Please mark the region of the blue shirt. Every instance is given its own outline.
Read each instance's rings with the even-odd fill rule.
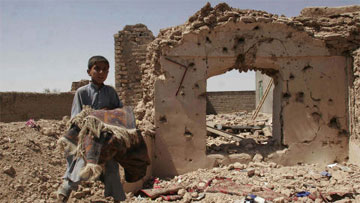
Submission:
[[[82,111],[83,104],[84,105],[92,106],[90,107],[93,109],[101,109],[105,108],[110,109],[121,108],[123,105],[118,96],[114,88],[110,86],[106,85],[104,85],[100,87],[91,82],[89,84],[79,88],[76,92],[74,98],[72,106],[71,114],[71,118],[72,118],[76,115]]]

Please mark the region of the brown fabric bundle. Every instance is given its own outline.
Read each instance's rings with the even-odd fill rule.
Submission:
[[[76,153],[86,161],[86,165],[81,172],[80,176],[85,179],[96,179],[99,175],[99,166],[103,167],[106,162],[111,159],[115,159],[125,170],[125,179],[129,182],[134,182],[143,178],[146,174],[147,165],[149,165],[149,159],[145,142],[139,131],[136,130],[135,119],[132,108],[126,105],[125,107],[112,110],[94,110],[83,113],[83,110],[79,115],[79,119],[76,115],[69,125],[73,127],[75,123],[81,129],[78,135],[78,140]],[[65,139],[68,139],[65,135]]]

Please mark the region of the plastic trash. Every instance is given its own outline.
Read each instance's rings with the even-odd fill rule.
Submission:
[[[29,119],[26,123],[25,125],[31,128],[33,128],[37,130],[40,130],[40,126],[36,124],[36,123],[33,119]]]
[[[264,198],[251,194],[246,197],[244,202],[247,203],[264,203],[266,202]]]
[[[305,197],[310,195],[310,192],[304,191],[296,193],[296,196],[299,197]]]
[[[336,163],[332,164],[327,165],[327,167],[332,168],[338,164]]]
[[[332,177],[332,175],[328,172],[324,171],[320,173],[322,174],[320,175],[327,177]]]
[[[265,203],[265,199],[261,197],[258,196],[254,199],[256,203]]]

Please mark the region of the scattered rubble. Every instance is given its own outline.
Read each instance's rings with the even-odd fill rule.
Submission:
[[[207,115],[206,120],[208,126],[212,126],[217,129],[222,128],[226,132],[234,136],[221,136],[217,134],[208,132],[207,147],[207,154],[238,154],[242,153],[255,154],[261,151],[263,154],[267,154],[272,151],[275,146],[273,146],[272,131],[272,115],[270,114],[260,113],[255,120],[251,119],[253,112],[238,112],[230,114]],[[249,160],[251,160],[250,156]]]
[[[203,202],[241,202],[246,196],[239,191],[235,193],[229,188],[228,194],[218,188],[222,185],[221,178],[226,178],[231,185],[236,188],[242,188],[244,193],[248,190],[262,198],[269,198],[269,192],[273,202],[299,201],[304,202],[321,202],[325,197],[327,201],[338,200],[352,202],[360,201],[360,167],[345,163],[335,163],[325,167],[314,164],[301,164],[294,166],[282,166],[272,162],[266,161],[260,153],[255,153],[253,157],[243,153],[237,156],[247,156],[247,161],[243,163],[238,162],[228,165],[219,164],[219,166],[211,169],[201,169],[168,179],[155,178],[146,182],[143,188],[163,189],[164,192],[175,186],[179,186],[173,194],[160,195],[152,200],[144,194],[128,193],[126,202],[160,202],[173,199],[177,199],[182,202],[198,201]],[[65,131],[65,124],[68,119],[66,116],[63,120],[39,120],[34,122],[40,127],[39,131],[34,128],[27,127],[25,122],[0,123],[0,153],[2,157],[0,161],[0,167],[2,171],[0,175],[0,181],[4,184],[0,185],[0,202],[56,202],[55,192],[61,183],[66,164],[63,155],[56,151],[55,146],[57,139]],[[224,125],[259,125],[271,127],[271,116],[266,114],[260,114],[257,120],[253,121],[248,119],[252,113],[245,113],[213,115],[208,116],[208,121]],[[69,202],[112,202],[112,198],[103,198],[104,186],[99,180],[94,182],[83,182],[77,191],[72,194]],[[216,140],[210,136],[207,143],[217,144],[231,142],[231,140]],[[247,138],[253,139],[254,143],[261,143],[262,139],[258,139],[253,133],[247,133]],[[309,196],[299,196],[303,192],[310,192]],[[325,172],[332,175],[321,175]]]

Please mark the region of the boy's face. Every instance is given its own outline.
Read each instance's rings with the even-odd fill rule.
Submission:
[[[96,84],[97,85],[102,85],[105,80],[107,79],[108,71],[109,73],[109,65],[105,62],[96,62],[95,65],[94,65],[89,69],[87,71],[92,80],[92,82]]]

